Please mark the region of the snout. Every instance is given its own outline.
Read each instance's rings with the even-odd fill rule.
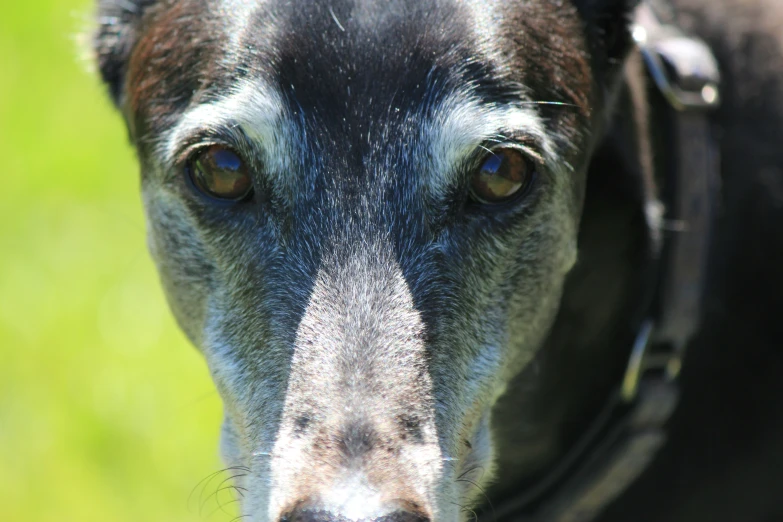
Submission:
[[[273,494],[271,520],[348,521],[420,521],[430,520],[434,502],[433,489],[440,477],[441,468],[437,442],[433,440],[425,441],[426,435],[411,429],[397,419],[384,422],[387,418],[383,413],[365,410],[354,413],[354,421],[335,426],[326,419],[313,419],[307,428],[297,427],[298,433],[283,429],[277,447],[279,452],[272,465],[273,484],[277,487]],[[343,417],[344,408],[329,411],[332,417]]]
[[[325,259],[317,273],[292,339],[289,359],[284,359],[285,378],[263,380],[268,388],[257,385],[261,380],[254,376],[256,395],[243,395],[228,408],[242,414],[227,415],[227,428],[224,432],[224,458],[229,463],[250,468],[240,485],[243,489],[242,513],[255,522],[418,522],[458,520],[469,482],[460,482],[459,475],[466,469],[486,466],[490,453],[478,451],[487,444],[476,444],[477,426],[486,426],[472,395],[482,389],[473,385],[456,399],[453,394],[437,395],[434,382],[436,376],[450,385],[470,382],[479,370],[493,369],[485,357],[478,367],[467,354],[462,365],[467,371],[438,372],[432,364],[436,357],[442,368],[456,360],[452,351],[431,350],[432,337],[425,335],[425,323],[414,302],[413,294],[397,260],[377,248]],[[219,374],[228,389],[237,389],[237,378],[230,382],[225,374]],[[449,389],[442,381],[441,392]]]
[[[374,263],[361,256],[346,263],[324,268],[320,271],[297,331],[283,410],[271,459],[270,519],[292,521],[359,521],[412,522],[433,519],[443,470],[443,457],[437,434],[431,379],[427,369],[422,320],[414,306],[408,285],[394,262]]]

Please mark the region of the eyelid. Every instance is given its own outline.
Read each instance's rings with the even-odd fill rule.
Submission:
[[[541,155],[534,151],[544,151],[545,149],[542,137],[536,135],[523,129],[512,129],[506,128],[489,137],[493,146],[507,144],[521,148],[527,151],[534,152],[537,156]]]
[[[235,151],[241,156],[246,156],[247,149],[253,146],[238,124],[227,124],[212,128],[203,128],[193,129],[180,143],[166,159],[166,167],[170,169],[183,165],[194,152],[202,148],[214,145],[219,145]]]
[[[184,165],[191,156],[198,150],[215,145],[223,145],[221,142],[214,140],[205,141],[197,141],[184,147],[175,154],[171,160],[172,166],[179,166]]]
[[[540,166],[545,166],[545,161],[544,156],[536,150],[535,141],[528,139],[514,139],[513,137],[505,136],[503,140],[485,144],[481,146],[488,154],[495,149],[510,148],[518,150],[535,162]]]

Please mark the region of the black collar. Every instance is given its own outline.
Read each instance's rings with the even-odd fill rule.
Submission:
[[[649,76],[658,91],[651,93],[663,113],[661,120],[670,143],[667,164],[655,170],[666,174],[658,180],[663,211],[662,234],[655,294],[633,344],[624,378],[598,416],[574,446],[535,487],[486,514],[486,519],[540,522],[590,522],[640,475],[667,439],[665,426],[676,406],[679,394],[677,382],[685,347],[699,327],[708,251],[716,217],[719,178],[718,151],[711,134],[707,114],[719,104],[719,71],[713,54],[704,42],[674,26],[661,24],[653,6],[644,2],[636,12],[633,36],[644,58]]]

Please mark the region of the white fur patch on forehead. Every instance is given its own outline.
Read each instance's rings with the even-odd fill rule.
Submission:
[[[196,135],[213,133],[218,129],[240,130],[253,143],[254,149],[261,153],[266,175],[282,178],[274,180],[284,187],[289,179],[282,175],[289,171],[293,155],[292,148],[295,141],[296,127],[290,118],[279,92],[275,89],[259,80],[241,80],[224,96],[219,99],[197,105],[187,110],[173,129],[162,139],[159,152],[165,165],[174,165],[185,144],[189,146],[197,146],[199,142],[191,143]],[[253,153],[240,148],[239,153]]]
[[[465,95],[457,95],[447,98],[435,111],[435,119],[424,129],[423,138],[426,145],[429,149],[430,167],[427,174],[427,184],[431,192],[437,196],[443,196],[447,190],[454,182],[453,175],[457,168],[478,148],[484,146],[489,142],[498,142],[511,141],[506,136],[524,137],[529,141],[536,144],[534,151],[546,161],[555,160],[555,152],[552,141],[547,135],[545,125],[532,103],[528,107],[523,100],[517,105],[482,104],[478,99]]]

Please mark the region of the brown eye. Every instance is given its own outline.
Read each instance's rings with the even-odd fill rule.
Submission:
[[[533,163],[520,150],[509,147],[499,147],[492,150],[488,156],[484,158],[482,164],[474,173],[471,180],[471,196],[480,203],[491,204],[503,203],[511,200],[516,196],[523,194],[530,185],[533,179],[535,170]]]
[[[187,173],[196,188],[207,195],[222,200],[239,201],[248,196],[252,189],[252,180],[242,159],[234,152],[224,147],[217,145],[213,145],[199,150],[188,160],[186,165]]]

